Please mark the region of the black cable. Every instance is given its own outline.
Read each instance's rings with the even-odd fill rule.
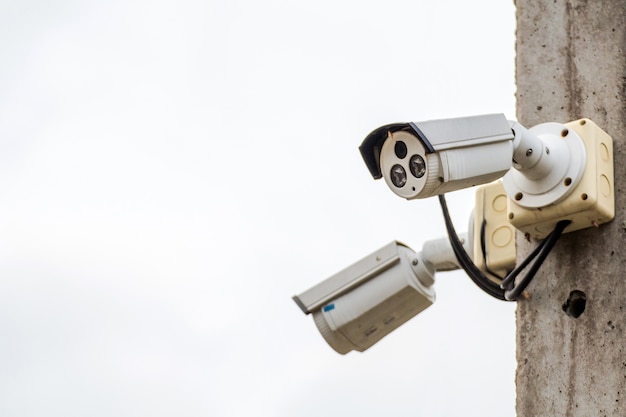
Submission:
[[[504,292],[506,299],[511,301],[517,299],[523,292],[534,277],[536,273],[554,246],[561,236],[564,229],[572,222],[569,220],[563,220],[558,222],[555,228],[540,246],[542,246],[538,253],[535,261],[526,275],[514,286],[512,290]]]
[[[532,280],[540,267],[562,234],[564,229],[572,222],[569,220],[563,220],[558,222],[555,228],[527,257],[524,261],[506,276],[500,285],[496,284],[483,274],[476,266],[463,247],[452,223],[444,194],[438,196],[445,222],[446,227],[451,245],[460,266],[468,275],[475,284],[484,291],[495,298],[505,301],[516,301]],[[517,285],[512,285],[517,277],[534,259],[535,261],[531,268],[525,276],[521,279]],[[482,247],[484,255],[486,249]]]
[[[474,283],[485,292],[497,299],[504,301],[508,301],[505,296],[505,291],[483,274],[476,266],[468,255],[459,239],[451,220],[446,201],[445,196],[442,194],[438,196],[442,210],[450,242],[456,257],[460,265],[465,271]]]
[[[511,290],[513,286],[515,279],[539,253],[541,249],[545,246],[547,240],[543,240],[540,244],[536,246],[520,265],[519,265],[504,278],[501,283],[500,286],[502,289]]]

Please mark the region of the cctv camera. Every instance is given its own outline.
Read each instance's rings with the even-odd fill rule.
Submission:
[[[435,299],[433,267],[423,260],[420,254],[401,243],[394,241],[299,295],[294,296],[294,300],[306,314],[312,313],[316,326],[329,345],[338,353],[345,354],[353,350],[361,352],[369,348],[402,324],[434,303]]]
[[[511,128],[509,122],[503,114],[488,115],[410,123],[399,123],[382,126],[369,134],[360,147],[361,153],[372,175],[376,179],[383,177],[391,190],[405,199],[423,198],[493,181],[501,177],[511,168],[512,162],[514,132]]]
[[[425,241],[420,252],[416,253],[404,244],[395,241],[383,247],[317,285],[293,298],[305,314],[312,314],[317,328],[331,347],[339,353],[344,354],[354,350],[363,352],[404,323],[430,306],[435,301],[434,278],[435,271],[449,271],[459,269],[461,265],[448,237]],[[468,233],[459,234],[458,239],[465,252],[471,254],[479,261],[478,268],[485,273],[496,274],[514,269],[515,263],[515,240],[509,228],[506,211],[501,209],[499,202],[505,191],[500,182],[479,187],[476,194],[477,210],[470,217]]]

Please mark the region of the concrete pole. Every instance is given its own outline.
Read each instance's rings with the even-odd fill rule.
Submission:
[[[626,198],[626,0],[607,1],[597,0],[517,0],[517,70],[517,117],[527,127],[546,121],[566,122],[583,117],[589,117],[614,138],[616,218],[609,224],[563,236],[528,289],[531,298],[517,303],[517,417],[560,416],[626,416],[626,213],[624,209]],[[532,245],[518,236],[519,259],[525,257]]]

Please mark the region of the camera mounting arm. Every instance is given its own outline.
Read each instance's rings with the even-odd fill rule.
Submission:
[[[575,131],[571,131],[565,125],[558,123],[546,123],[536,126],[529,130],[516,122],[510,122],[515,136],[513,142],[514,148],[512,162],[514,167],[506,175],[504,181],[505,189],[509,198],[515,200],[517,204],[527,208],[538,208],[558,203],[572,192],[582,179],[586,164],[586,152],[583,140]]]

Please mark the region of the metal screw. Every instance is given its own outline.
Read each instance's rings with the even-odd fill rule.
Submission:
[[[548,147],[546,147],[546,154],[550,154],[550,151]]]
[[[412,261],[412,265],[416,266],[417,264],[418,266],[418,259],[413,259]]]
[[[532,155],[533,151],[531,148],[527,150],[526,153],[526,157],[530,157]]]

